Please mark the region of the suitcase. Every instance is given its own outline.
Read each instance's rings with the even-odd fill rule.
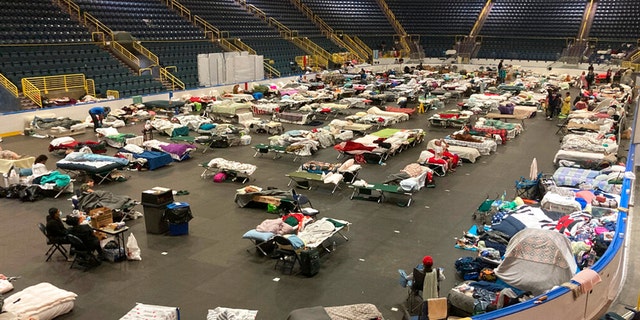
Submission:
[[[320,258],[319,251],[315,248],[309,248],[301,251],[299,255],[300,259],[301,271],[302,274],[309,277],[313,276],[319,272],[321,263]]]

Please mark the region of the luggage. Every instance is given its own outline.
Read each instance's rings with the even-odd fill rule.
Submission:
[[[321,263],[320,260],[320,256],[317,248],[309,248],[300,252],[299,257],[300,257],[301,273],[306,276],[310,277],[313,276],[319,272]]]
[[[227,178],[227,177],[226,173],[222,172],[217,172],[213,177],[213,181],[217,183],[221,183],[225,181]]]

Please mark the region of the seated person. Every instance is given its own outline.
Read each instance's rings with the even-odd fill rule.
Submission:
[[[429,150],[434,154],[434,160],[429,162],[438,163],[438,159],[444,160],[447,164],[445,169],[449,172],[454,172],[458,164],[460,159],[458,155],[451,153],[448,149],[449,145],[442,139],[434,141],[435,146],[433,150]]]
[[[33,165],[32,166],[32,171],[33,183],[35,184],[39,184],[40,180],[41,177],[49,174],[51,171],[46,168],[46,163],[48,159],[47,155],[41,154],[35,160]]]
[[[69,244],[67,237],[68,231],[65,227],[60,217],[60,209],[53,207],[48,210],[48,215],[46,218],[46,226],[47,236],[53,241],[60,244]]]
[[[93,179],[88,179],[85,183],[81,185],[80,189],[78,191],[78,196],[89,193],[93,193],[94,191],[93,186],[94,188],[95,183]]]
[[[102,247],[100,246],[100,242],[96,235],[94,234],[94,230],[87,224],[79,224],[79,218],[74,216],[67,216],[66,223],[71,226],[69,233],[79,238],[87,248],[90,252],[95,250],[98,254],[98,259],[102,259],[104,257]]]
[[[577,102],[574,106],[574,110],[583,110],[588,109],[588,103],[587,105],[588,98],[586,97],[582,97],[580,101]]]

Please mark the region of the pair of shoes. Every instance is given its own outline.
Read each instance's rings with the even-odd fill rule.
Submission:
[[[189,192],[186,190],[180,190],[175,194],[178,195],[189,195]]]

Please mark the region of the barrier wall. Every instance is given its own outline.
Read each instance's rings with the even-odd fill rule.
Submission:
[[[132,97],[115,100],[108,100],[91,103],[71,105],[73,106],[52,107],[40,109],[22,111],[0,115],[0,137],[22,134],[25,128],[26,118],[33,119],[34,116],[49,117],[53,114],[57,117],[68,117],[72,119],[83,120],[88,116],[88,110],[93,107],[98,106],[105,106],[109,107],[113,110],[118,109],[133,103]],[[220,86],[172,92],[175,99],[186,94],[194,96],[209,95],[215,90],[220,93],[225,92],[231,92],[234,84]],[[288,77],[275,79],[258,81],[249,83],[250,88],[255,84],[264,84],[286,82],[298,79],[295,77]],[[164,100],[169,100],[169,93],[167,93],[149,95],[143,96],[143,101]],[[242,88],[245,83],[241,83]]]
[[[630,234],[631,226],[628,219],[633,212],[629,208],[630,200],[632,196],[634,180],[625,178],[623,183],[615,236],[605,254],[591,268],[600,275],[602,280],[590,291],[577,297],[568,289],[564,287],[558,287],[545,294],[548,298],[540,304],[535,302],[540,296],[526,302],[511,306],[489,313],[472,317],[475,320],[503,319],[524,320],[539,317],[568,320],[594,319],[605,313],[612,301],[616,298],[625,282],[626,274],[625,262],[627,256],[625,243]],[[631,140],[626,165],[626,172],[635,173],[635,142]],[[636,101],[632,129],[635,133],[637,122],[638,100]]]

